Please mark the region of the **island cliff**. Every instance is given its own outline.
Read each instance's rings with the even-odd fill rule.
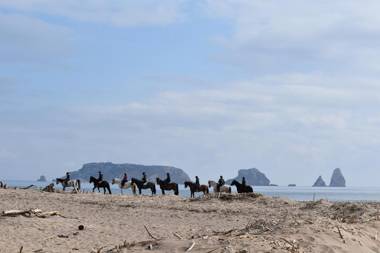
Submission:
[[[229,184],[234,180],[241,182],[243,176],[244,178],[245,176],[246,182],[248,185],[259,186],[268,186],[270,185],[270,181],[266,176],[265,174],[261,172],[257,169],[255,168],[251,168],[253,169],[242,169],[238,171],[238,176],[232,179],[227,180],[226,183]]]
[[[104,179],[109,181],[115,178],[119,178],[125,173],[127,173],[129,180],[133,177],[140,179],[142,176],[142,172],[146,172],[149,181],[155,181],[157,176],[162,179],[166,178],[166,173],[169,172],[171,176],[171,180],[177,183],[182,184],[186,181],[190,180],[189,176],[181,169],[169,166],[160,166],[154,165],[148,166],[144,165],[132,164],[124,163],[126,164],[116,164],[109,162],[103,162],[99,163],[88,163],[83,165],[81,169],[74,171],[70,172],[72,179],[79,179],[87,181],[89,180],[90,176],[97,176],[99,170],[104,174]]]

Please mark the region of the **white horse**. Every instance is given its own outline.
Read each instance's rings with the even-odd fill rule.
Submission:
[[[210,180],[209,182],[208,180],[208,185],[213,188],[213,192],[218,192],[218,184],[214,181]],[[225,186],[225,185],[220,187],[219,192],[231,193],[231,187]]]
[[[61,178],[57,178],[56,180],[56,184],[57,184],[61,183],[63,187],[63,191],[65,191],[65,188],[68,187],[73,187],[74,189],[74,191],[79,192],[81,188],[81,184],[79,179],[77,180],[72,180],[66,181],[66,179]]]
[[[136,184],[135,184],[130,181],[126,182],[122,187],[121,180],[119,178],[116,178],[112,179],[112,184],[117,184],[119,187],[122,195],[123,193],[123,189],[126,189],[131,188],[131,189],[134,195],[135,193],[136,195],[136,191],[137,187]]]

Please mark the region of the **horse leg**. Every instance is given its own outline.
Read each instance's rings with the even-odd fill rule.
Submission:
[[[163,195],[165,195],[165,192],[163,188],[161,188],[162,194]]]

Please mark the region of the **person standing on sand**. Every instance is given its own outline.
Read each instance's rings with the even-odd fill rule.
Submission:
[[[168,176],[166,178],[163,182],[163,183],[168,184],[171,182],[170,173],[165,174]]]
[[[128,181],[128,178],[127,173],[124,173],[123,177],[121,181],[121,187],[124,187],[125,183],[129,182]]]
[[[246,184],[246,180],[244,176],[242,179],[242,184],[245,188]]]
[[[225,185],[225,180],[224,182],[223,176],[220,176],[220,179],[218,181],[217,188],[217,192],[220,192],[220,188],[224,185]]]
[[[198,190],[200,186],[200,183],[199,178],[197,175],[195,178],[195,183],[197,191]]]

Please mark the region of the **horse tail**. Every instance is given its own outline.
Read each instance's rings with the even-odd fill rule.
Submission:
[[[207,186],[206,188],[206,192],[208,195],[209,191],[209,188]]]
[[[78,191],[81,190],[81,182],[78,178],[77,182],[78,186]]]
[[[110,195],[112,195],[111,189],[109,184],[108,183],[107,187]]]

